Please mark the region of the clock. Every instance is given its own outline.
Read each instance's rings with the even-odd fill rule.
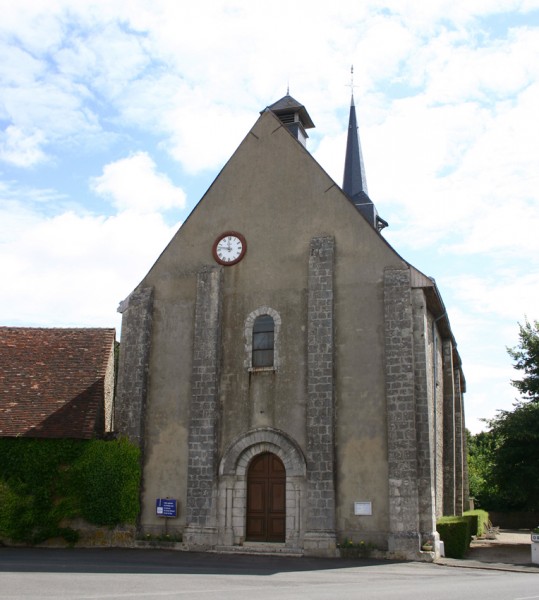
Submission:
[[[245,237],[237,232],[229,231],[228,232],[222,233],[215,241],[213,245],[213,256],[218,263],[226,266],[230,266],[236,264],[242,259],[246,252],[247,247]]]

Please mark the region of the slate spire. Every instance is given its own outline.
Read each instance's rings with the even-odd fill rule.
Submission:
[[[343,189],[352,199],[361,192],[368,194],[364,164],[359,137],[356,113],[353,93],[352,91],[349,118],[348,132],[343,183]]]
[[[359,136],[354,98],[353,93],[353,80],[349,118],[348,132],[343,183],[342,189],[348,196],[357,209],[364,215],[374,228],[379,231],[389,224],[379,216],[373,202],[368,195],[365,171]]]

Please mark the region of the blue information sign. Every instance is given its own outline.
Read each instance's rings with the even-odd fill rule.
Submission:
[[[156,499],[156,512],[157,516],[170,518],[177,517],[177,499],[166,499]]]

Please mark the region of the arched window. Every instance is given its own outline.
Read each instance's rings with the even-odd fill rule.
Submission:
[[[244,365],[247,370],[252,370],[256,371],[260,370],[277,371],[280,366],[280,340],[281,318],[278,312],[274,309],[268,306],[259,306],[247,316],[244,330],[245,338],[245,356]]]
[[[256,368],[265,367],[274,367],[274,341],[275,325],[274,320],[268,313],[257,317],[254,322],[253,326],[252,341],[252,367]]]

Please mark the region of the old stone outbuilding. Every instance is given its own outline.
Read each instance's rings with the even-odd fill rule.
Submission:
[[[461,363],[444,305],[435,282],[405,261],[386,241],[381,232],[386,225],[368,196],[352,98],[343,188],[331,179],[306,149],[307,130],[315,126],[305,107],[288,94],[265,110],[146,276],[119,308],[123,314],[115,429],[140,445],[143,451],[142,529],[149,533],[162,531],[163,520],[156,514],[156,499],[177,499],[180,513],[167,524],[192,548],[257,549],[333,556],[342,540],[366,541],[393,557],[426,558],[420,547],[428,540],[437,541],[435,521],[439,515],[461,513],[466,495],[463,395],[465,385]]]

